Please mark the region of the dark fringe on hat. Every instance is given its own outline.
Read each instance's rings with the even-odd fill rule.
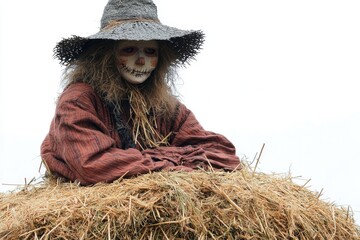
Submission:
[[[59,59],[61,64],[63,65],[67,65],[79,57],[82,52],[84,51],[85,47],[85,46],[89,40],[88,39],[77,36],[73,36],[70,38],[64,39],[57,44],[54,49],[54,58],[58,58]]]
[[[177,55],[177,59],[175,64],[185,65],[189,60],[194,59],[195,55],[198,54],[204,41],[205,34],[201,31],[195,31],[186,35],[179,37],[170,38],[168,41],[171,48],[175,51]],[[78,59],[83,52],[91,45],[96,42],[106,40],[104,39],[90,39],[77,36],[73,36],[62,40],[54,47],[54,58],[60,59],[60,64],[66,66],[70,64],[74,61]]]
[[[196,31],[182,37],[171,38],[170,40],[172,47],[175,51],[175,52],[179,53],[178,59],[179,63],[184,64],[188,62],[188,60],[194,59],[195,55],[197,55],[201,49],[201,47],[204,42],[204,33],[200,31]]]

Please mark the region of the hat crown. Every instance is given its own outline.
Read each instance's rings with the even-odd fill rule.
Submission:
[[[152,0],[109,0],[108,4],[105,6],[103,14],[101,21],[101,29],[107,26],[111,21],[141,19],[158,20],[157,12],[157,8],[155,4],[154,4]]]

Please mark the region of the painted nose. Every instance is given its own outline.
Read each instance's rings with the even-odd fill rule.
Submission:
[[[139,56],[136,61],[135,63],[138,65],[139,65],[143,66],[145,63],[145,58],[141,56]]]

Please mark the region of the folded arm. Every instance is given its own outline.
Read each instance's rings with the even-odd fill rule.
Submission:
[[[120,177],[124,176],[128,177],[168,168],[175,165],[172,162],[165,160],[154,159],[148,154],[133,148],[125,150],[117,147],[115,141],[110,135],[109,129],[100,118],[96,103],[92,100],[95,98],[88,93],[82,93],[79,97],[68,99],[65,97],[59,101],[57,108],[55,117],[52,122],[50,132],[42,144],[41,153],[43,159],[49,171],[56,174],[74,181],[76,180],[85,185],[100,182],[110,182]]]
[[[239,159],[236,155],[235,147],[227,138],[220,134],[204,130],[191,111],[184,106],[183,104],[179,103],[171,129],[173,136],[169,147],[160,147],[156,149],[146,150],[148,152],[158,156],[159,158],[163,157],[164,159],[171,158],[176,164],[194,169],[201,167],[206,168],[210,165],[216,169],[222,169],[230,171],[241,168]]]

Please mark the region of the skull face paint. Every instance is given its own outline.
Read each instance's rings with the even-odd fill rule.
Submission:
[[[149,77],[152,72],[156,67],[158,62],[158,45],[157,41],[153,40],[149,41],[133,41],[127,40],[125,41],[120,41],[118,45],[116,54],[117,60],[116,64],[119,71],[122,77],[127,81],[133,84],[138,84],[142,83]]]

